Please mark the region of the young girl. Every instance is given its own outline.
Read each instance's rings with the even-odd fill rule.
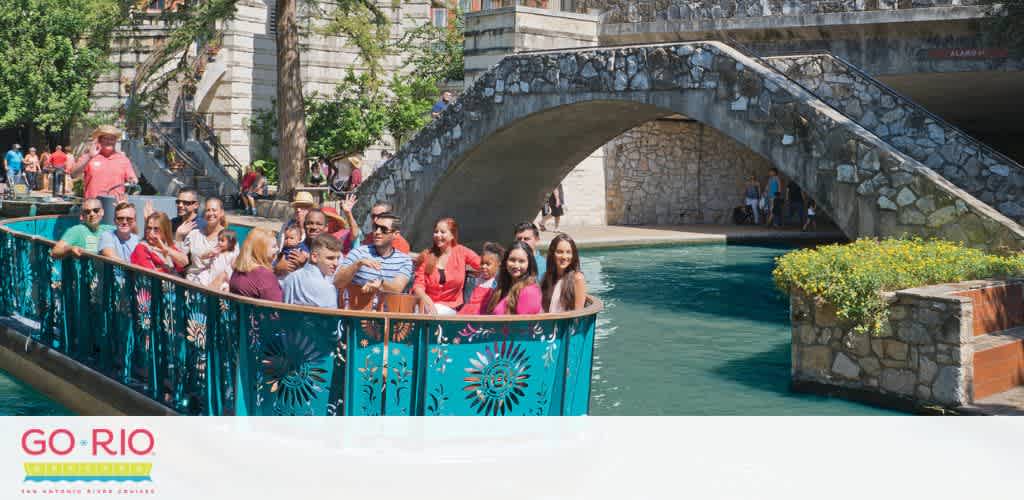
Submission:
[[[537,266],[530,247],[525,242],[517,241],[505,253],[496,286],[487,297],[484,310],[485,314],[503,315],[508,314],[537,314],[542,311],[541,302],[541,291],[536,282]]]
[[[812,230],[816,230],[815,215],[816,208],[816,204],[814,200],[810,200],[808,203],[807,214],[807,218],[801,231],[807,231],[809,226]]]
[[[208,273],[211,277],[209,286],[215,290],[228,291],[228,284],[233,270],[232,268],[235,260],[238,254],[237,247],[237,234],[234,230],[226,229],[222,229],[218,236],[218,246],[202,257],[205,259],[213,259],[213,262],[208,269],[203,273]],[[205,275],[200,281],[204,282]]]
[[[564,233],[558,235],[551,241],[547,255],[547,270],[542,283],[542,301],[545,311],[553,313],[583,309],[586,299],[586,283],[580,268],[579,254],[574,240]]]
[[[459,310],[458,314],[462,315],[477,314],[481,314],[484,302],[487,297],[496,286],[496,275],[501,264],[501,259],[506,250],[497,243],[487,242],[483,245],[481,256],[480,282],[473,291],[468,303],[467,303]]]

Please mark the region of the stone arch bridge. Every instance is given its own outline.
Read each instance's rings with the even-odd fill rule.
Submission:
[[[429,244],[434,219],[445,216],[457,217],[465,240],[509,241],[514,223],[532,218],[550,190],[591,152],[628,129],[653,119],[679,114],[713,127],[771,161],[782,172],[801,186],[849,237],[913,234],[965,241],[974,246],[1024,248],[1024,227],[975,197],[1001,187],[979,182],[960,183],[975,192],[968,192],[854,121],[779,71],[718,41],[525,53],[508,56],[484,73],[464,94],[361,185],[358,213],[368,214],[371,202],[389,200],[403,219],[404,233],[417,248]],[[1024,180],[1024,169],[1013,163],[1008,186]]]

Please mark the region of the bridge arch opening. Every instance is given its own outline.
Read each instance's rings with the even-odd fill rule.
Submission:
[[[685,106],[688,99],[678,92],[644,92],[643,99],[590,95],[590,99],[564,102],[516,117],[486,135],[480,134],[483,128],[461,133],[481,136],[476,144],[452,162],[412,219],[414,223],[405,225],[407,235],[416,246],[429,244],[433,220],[451,215],[459,219],[462,233],[474,244],[487,239],[504,241],[510,238],[513,225],[521,220],[533,220],[549,193],[579,164],[596,150],[632,134],[632,145],[655,150],[676,147],[671,144],[657,144],[658,138],[643,139],[643,129],[661,126],[663,135],[681,126],[698,129],[708,142],[727,143],[741,157],[733,158],[728,172],[716,172],[713,163],[722,159],[714,154],[699,159],[700,171],[692,178],[701,194],[693,199],[682,199],[694,193],[675,193],[679,203],[664,203],[657,199],[637,204],[634,197],[623,192],[623,187],[638,188],[634,180],[617,178],[609,169],[627,168],[628,158],[606,158],[606,182],[603,193],[587,193],[588,196],[607,196],[608,224],[669,224],[699,222],[731,223],[731,209],[742,204],[743,183],[753,174],[763,183],[770,167],[775,166],[786,181],[805,187],[793,165],[776,164],[755,148],[764,141],[749,129],[710,124],[691,115],[701,115],[699,106]],[[664,196],[652,198],[672,198],[672,186],[658,185]],[[674,172],[663,172],[663,178],[671,178]],[[685,171],[686,166],[675,165],[678,172]],[[704,116],[707,121],[714,121],[715,116]],[[530,108],[518,102],[516,108]],[[692,153],[701,154],[699,145]],[[701,206],[712,198],[715,202]]]

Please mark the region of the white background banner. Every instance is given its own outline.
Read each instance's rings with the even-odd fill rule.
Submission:
[[[188,418],[1,417],[0,422],[0,499],[61,497],[202,499],[209,498],[275,499],[310,498],[485,499],[777,498],[781,499],[952,498],[1019,497],[1024,443],[1024,420],[1008,418],[851,417],[847,418],[684,417],[668,418]],[[150,482],[26,482],[25,462],[151,462]],[[153,435],[152,451],[136,456],[129,441],[120,456],[120,430],[128,437],[141,428]],[[105,439],[109,430],[114,439],[105,447],[93,445],[93,433]],[[134,446],[144,452],[148,441],[141,431]],[[71,450],[67,433],[75,436]]]

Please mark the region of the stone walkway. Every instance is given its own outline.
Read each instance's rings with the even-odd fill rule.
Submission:
[[[770,228],[762,226],[710,225],[683,225],[681,226],[582,226],[576,227],[564,226],[560,229],[574,238],[578,247],[590,249],[671,244],[691,244],[754,241],[838,241],[844,238],[841,232],[833,228],[825,228],[812,232],[802,232],[798,229],[780,228]],[[281,224],[279,220],[229,213],[229,219],[234,222],[261,227],[276,231],[280,228]],[[557,233],[550,231],[540,233],[545,247]]]

